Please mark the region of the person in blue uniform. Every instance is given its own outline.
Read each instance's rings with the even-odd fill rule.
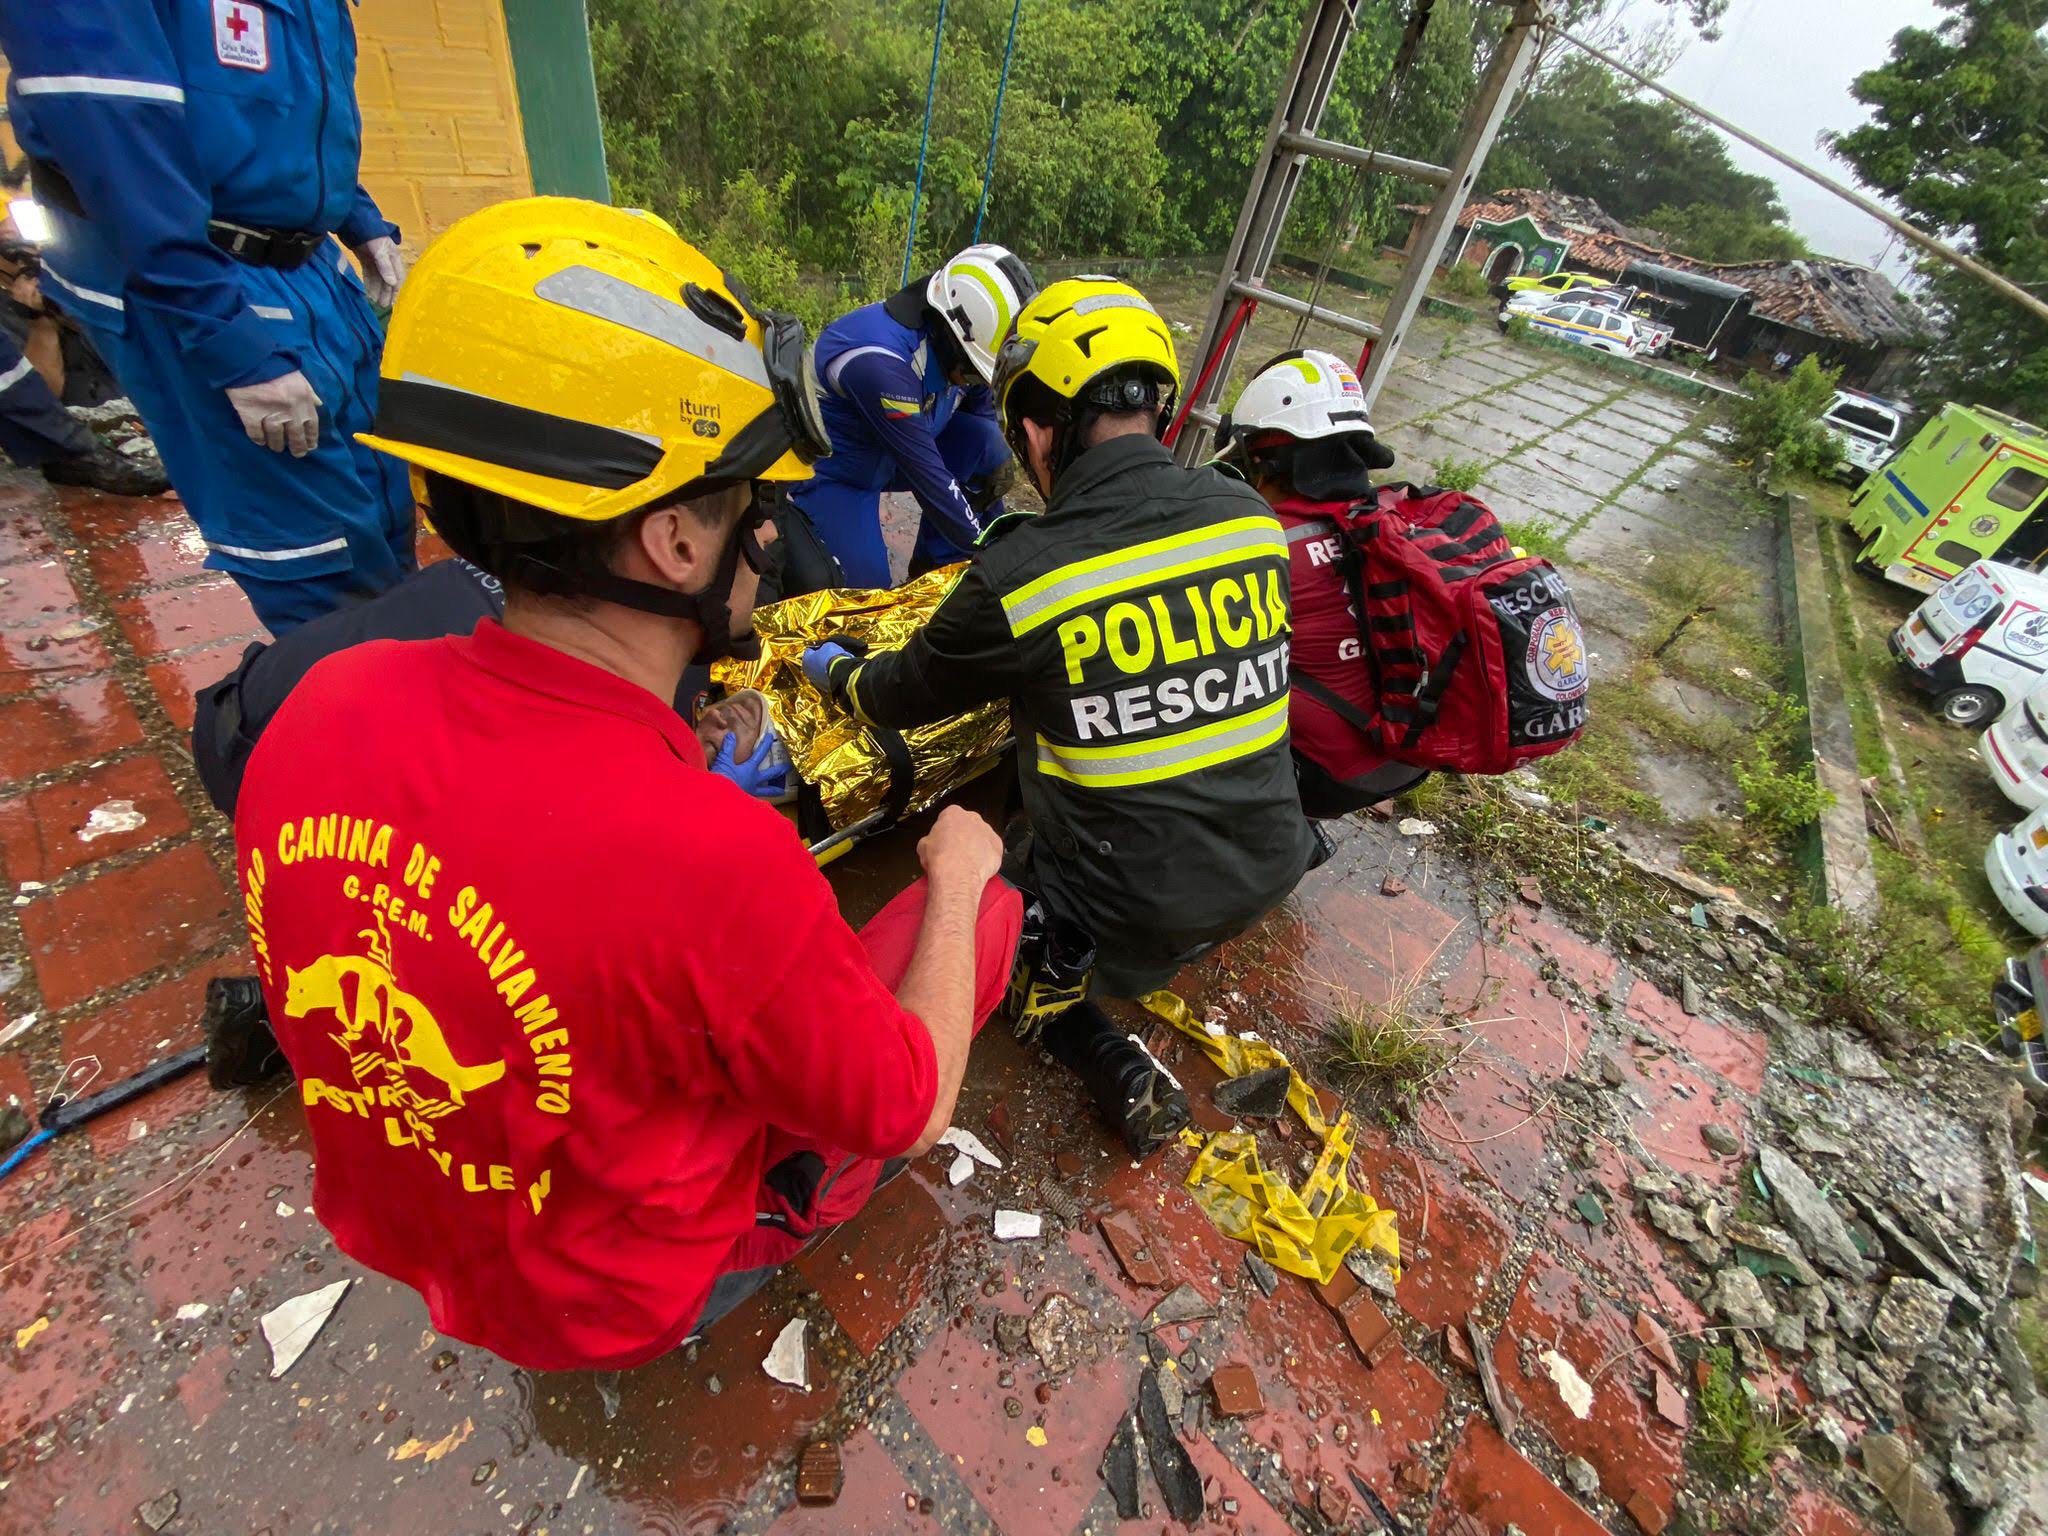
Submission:
[[[879,303],[858,308],[828,325],[819,336],[814,354],[833,451],[791,496],[841,570],[848,587],[889,586],[889,560],[880,525],[880,499],[886,491],[908,491],[922,512],[909,574],[967,557],[987,523],[1000,513],[1001,483],[1012,456],[997,422],[988,386],[1002,334],[1037,290],[1024,263],[1002,246],[980,244],[962,251],[930,276]]]
[[[415,567],[412,501],[403,468],[353,440],[374,421],[381,333],[371,303],[387,304],[404,274],[398,232],[357,182],[362,126],[354,91],[356,43],[349,0],[66,0],[66,4],[0,5],[0,45],[11,66],[7,105],[39,199],[51,212],[55,235],[43,253],[45,294],[79,321],[136,406],[209,549],[208,565],[231,574],[273,634],[393,585]],[[343,247],[363,263],[360,281]]]

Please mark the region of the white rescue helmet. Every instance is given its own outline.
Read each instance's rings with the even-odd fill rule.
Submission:
[[[996,354],[1015,317],[1038,290],[1026,265],[1006,247],[984,242],[962,250],[932,274],[926,288],[926,303],[942,319],[984,384],[992,381]]]
[[[1227,455],[1243,448],[1256,433],[1279,432],[1305,442],[1355,432],[1373,434],[1359,379],[1351,366],[1333,354],[1317,350],[1290,352],[1272,360],[1247,384],[1226,419],[1227,439],[1220,450]]]

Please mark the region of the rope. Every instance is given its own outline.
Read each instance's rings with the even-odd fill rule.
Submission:
[[[972,243],[979,243],[985,213],[988,203],[1008,75],[1011,65],[1023,0],[1015,0],[1000,70],[998,88],[995,99],[983,182],[973,229]]]
[[[913,195],[900,281],[902,285],[908,286],[913,258],[914,242],[934,106],[936,83],[948,0],[939,0],[921,136],[916,168]]]

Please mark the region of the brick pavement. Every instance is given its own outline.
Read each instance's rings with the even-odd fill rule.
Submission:
[[[1258,928],[1179,981],[1196,1010],[1313,1059],[1312,1031],[1341,992],[1383,1000],[1413,976],[1460,1015],[1468,1049],[1400,1130],[1363,1123],[1355,1172],[1400,1214],[1408,1266],[1370,1360],[1311,1286],[1287,1276],[1268,1297],[1182,1188],[1184,1148],[1134,1168],[1087,1115],[1068,1083],[1005,1038],[979,1045],[958,1118],[986,1134],[997,1105],[1008,1117],[1009,1166],[954,1189],[928,1158],[693,1349],[616,1379],[525,1373],[428,1329],[418,1300],[337,1255],[309,1210],[308,1146],[289,1094],[212,1095],[190,1079],[47,1149],[0,1187],[0,1531],[133,1529],[141,1505],[176,1493],[171,1532],[239,1529],[1100,1531],[1123,1528],[1097,1468],[1148,1367],[1172,1383],[1214,1528],[1249,1532],[1362,1528],[1355,1473],[1413,1533],[1661,1531],[1686,1483],[1682,1430],[1656,1409],[1656,1367],[1634,1343],[1638,1309],[1683,1337],[1701,1323],[1667,1247],[1630,1212],[1629,1182],[1651,1168],[1729,1182],[1737,1169],[1701,1142],[1707,1122],[1743,1132],[1766,1067],[1763,1039],[1730,1021],[1692,1017],[1612,955],[1536,913],[1482,923],[1462,874],[1365,822],[1344,825],[1339,856]],[[47,1094],[68,1061],[96,1056],[105,1082],[195,1041],[204,978],[245,967],[226,830],[199,793],[182,740],[192,690],[228,668],[257,629],[235,589],[207,571],[175,504],[49,493],[27,476],[0,483],[0,863],[15,894],[0,910],[0,1095]],[[1165,1285],[1133,1287],[1093,1225],[998,1245],[989,1224],[996,1204],[1042,1209],[1046,1177],[1091,1210],[1129,1212],[1166,1268]],[[1549,1088],[1612,1052],[1638,1107],[1625,1143],[1587,1137],[1550,1110]],[[996,1317],[1024,1318],[1056,1291],[1083,1304],[1091,1348],[1064,1374],[997,1347]],[[272,1305],[341,1276],[357,1282],[306,1358],[276,1382],[256,1320]],[[1790,1463],[1774,1470],[1787,1531],[1843,1536],[1864,1527]],[[907,838],[878,843],[834,872],[854,917],[908,873]],[[1504,1439],[1444,1337],[1473,1319],[1521,1425]],[[831,1511],[794,1505],[794,1460],[812,1436],[841,1445],[846,1489]],[[788,1389],[759,1369],[769,1341],[792,1314],[811,1319],[814,1391]],[[1265,1406],[1254,1418],[1219,1420],[1200,1384],[1225,1363],[1249,1365]],[[1191,1284],[1215,1315],[1149,1330],[1143,1321],[1167,1286]],[[1211,1125],[1213,1072],[1174,1039],[1163,1047]],[[1553,1350],[1594,1387],[1587,1418],[1567,1407],[1545,1361]],[[1591,1464],[1598,1489],[1568,1493],[1563,1454]],[[1167,1527],[1150,1482],[1141,1530]],[[84,837],[111,806],[116,830]],[[1378,893],[1390,868],[1412,889]]]

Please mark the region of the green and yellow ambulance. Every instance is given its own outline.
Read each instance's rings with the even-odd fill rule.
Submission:
[[[1929,593],[1979,559],[2031,571],[2048,564],[2048,432],[1986,407],[1969,407],[1951,402],[1945,405],[1902,450],[1866,479],[1850,499],[1853,527],[1864,540],[1857,562],[1867,571]]]

